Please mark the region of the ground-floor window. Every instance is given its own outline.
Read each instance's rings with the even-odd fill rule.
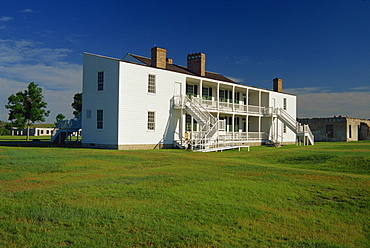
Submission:
[[[190,115],[188,114],[186,114],[186,131],[188,132],[193,131],[197,131],[197,122],[194,118],[193,121],[193,130],[191,127],[192,119]]]
[[[240,122],[240,120],[237,116],[234,120],[234,130],[235,132],[239,132]]]
[[[152,131],[156,130],[155,129],[155,112],[153,111],[148,111],[147,126],[147,130]]]
[[[97,110],[97,129],[103,129],[103,110]]]

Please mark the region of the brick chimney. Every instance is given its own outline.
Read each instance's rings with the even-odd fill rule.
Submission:
[[[166,56],[167,50],[159,47],[153,47],[151,50],[151,65],[154,67],[166,69]]]
[[[194,73],[199,76],[205,76],[205,64],[206,58],[204,53],[195,53],[193,54],[189,54],[187,57],[187,66],[188,70]]]
[[[278,78],[274,78],[276,79],[273,79],[273,90],[277,92],[282,92],[282,84],[283,80]]]

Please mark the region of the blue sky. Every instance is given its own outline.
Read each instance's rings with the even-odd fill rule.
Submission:
[[[370,0],[303,0],[195,1],[191,0],[183,1],[120,1],[116,0],[44,1],[21,0],[8,1],[0,0],[0,105],[5,105],[9,95],[25,89],[28,83],[33,81],[43,88],[45,99],[51,112],[47,122],[53,122],[57,114],[62,113],[68,117],[72,118],[72,110],[70,106],[74,94],[82,91],[82,53],[87,52],[119,58],[129,53],[150,57],[150,49],[155,45],[167,49],[167,55],[174,60],[174,64],[186,65],[186,54],[202,51],[207,56],[206,67],[208,71],[217,72],[245,84],[268,89],[272,89],[272,79],[278,77],[283,79],[283,91],[298,95],[298,117],[314,117],[339,115],[370,119]],[[0,120],[6,120],[8,112],[4,107],[0,107]]]

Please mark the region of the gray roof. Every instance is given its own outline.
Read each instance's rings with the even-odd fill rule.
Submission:
[[[195,76],[200,76],[188,70],[187,67],[173,64],[169,63],[166,63],[166,68],[167,70],[176,72]],[[235,83],[234,81],[220,74],[206,71],[205,76],[205,78],[207,78],[226,82]],[[134,58],[134,59],[138,61],[136,63],[148,66],[151,66],[151,59],[149,58],[144,57],[132,54],[127,54]],[[130,62],[136,62],[133,60],[126,60]],[[127,58],[127,56],[124,57]]]

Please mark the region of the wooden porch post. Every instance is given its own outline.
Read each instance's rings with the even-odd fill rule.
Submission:
[[[260,116],[258,117],[259,125],[258,126],[259,140],[261,140],[261,117]]]
[[[220,100],[219,95],[220,88],[220,84],[218,81],[217,86],[217,100],[216,98],[217,102],[217,109],[219,112],[219,104]]]

